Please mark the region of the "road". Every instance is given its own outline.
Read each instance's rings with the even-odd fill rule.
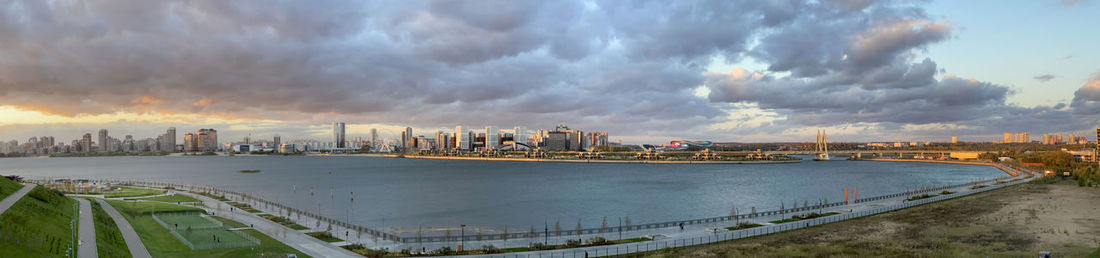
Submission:
[[[14,193],[10,195],[0,202],[0,214],[1,214],[8,209],[13,205],[20,199],[33,189],[35,185],[24,185],[24,187]]]
[[[129,250],[132,257],[139,258],[151,258],[150,254],[142,243],[140,238],[128,221],[112,206],[102,200],[96,199],[96,200],[106,212],[115,222],[119,229]]]
[[[80,243],[78,247],[77,257],[83,258],[92,257],[98,257],[95,233],[95,224],[92,211],[91,204],[87,199],[81,198],[75,198],[79,203],[79,227],[78,235]]]

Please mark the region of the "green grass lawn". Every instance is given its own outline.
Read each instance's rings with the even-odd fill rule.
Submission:
[[[166,229],[157,223],[148,212],[155,206],[158,212],[165,211],[201,211],[195,208],[169,204],[145,202],[127,202],[112,200],[107,201],[121,212],[132,225],[153,257],[269,257],[284,256],[288,253],[295,253],[299,257],[309,257],[304,254],[293,249],[256,230],[244,230],[244,233],[261,240],[261,246],[204,250],[192,250],[181,242]],[[229,227],[248,227],[242,224],[218,217],[214,217]]]
[[[117,225],[114,221],[97,202],[91,201],[93,216],[95,223],[97,251],[99,257],[110,258],[118,257],[122,258],[131,256],[127,246]]]
[[[120,187],[120,189],[113,191],[104,193],[104,197],[109,198],[135,197],[162,194],[163,190],[152,189],[140,188],[124,187]]]
[[[326,242],[339,242],[344,240],[337,238],[333,236],[328,232],[310,232],[305,234],[316,238]]]
[[[0,256],[9,257],[63,257],[70,246],[73,230],[70,225],[76,214],[74,207],[75,200],[64,196],[60,192],[37,186],[0,216]]]
[[[309,228],[293,222],[284,217],[268,214],[261,214],[259,216],[272,221],[288,227],[294,230],[304,230]]]
[[[189,196],[178,194],[172,194],[174,195],[158,196],[154,197],[136,198],[142,200],[154,201],[169,202],[179,202],[183,203],[196,202],[200,202],[199,200]]]
[[[14,193],[23,187],[23,185],[0,176],[0,200],[2,200],[8,196]]]
[[[261,213],[262,211],[256,209],[251,207],[251,205],[243,203],[233,202],[227,202],[227,204],[246,211],[252,213]]]

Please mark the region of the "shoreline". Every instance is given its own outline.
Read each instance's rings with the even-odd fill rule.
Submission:
[[[743,161],[679,161],[657,160],[580,160],[558,159],[541,159],[519,158],[504,158],[482,157],[464,157],[442,156],[431,156],[411,155],[401,156],[390,154],[383,154],[379,155],[366,155],[373,156],[395,158],[424,159],[453,160],[484,161],[504,161],[527,162],[546,162],[569,163],[586,163],[609,164],[780,164],[799,163],[803,160],[775,160]]]
[[[972,162],[964,161],[942,160],[935,160],[903,159],[890,159],[877,158],[873,159],[862,159],[868,161],[898,162],[906,162],[929,163],[950,164],[965,165],[990,166],[998,169],[1012,176],[1018,176],[1018,173],[1001,165],[997,163],[987,162]]]

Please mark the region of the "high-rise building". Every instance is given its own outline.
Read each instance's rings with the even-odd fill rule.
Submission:
[[[282,146],[281,143],[281,136],[277,134],[273,137],[273,148],[277,148]]]
[[[184,139],[184,151],[189,152],[194,152],[199,150],[198,145],[199,147],[197,135],[193,133],[186,133]]]
[[[498,127],[494,126],[487,126],[485,129],[485,149],[494,149],[499,148],[500,138],[500,132]]]
[[[332,127],[332,140],[334,148],[346,148],[345,122],[335,122],[334,120]]]
[[[405,150],[413,150],[415,146],[413,132],[411,127],[406,127],[404,132],[403,134],[402,143]]]
[[[369,147],[372,149],[376,149],[380,147],[379,137],[378,136],[376,127],[371,129],[370,143]]]
[[[176,150],[176,128],[174,127],[169,127],[166,132],[165,137],[166,148],[163,148],[162,150],[171,152],[175,152]]]
[[[90,133],[87,133],[83,135],[81,144],[83,149],[81,150],[84,152],[91,152],[92,150],[92,137]]]
[[[1025,132],[1019,132],[1014,134],[1014,142],[1019,143],[1029,143],[1030,141],[1029,133]]]
[[[211,128],[212,129],[202,129],[198,130],[197,135],[198,139],[197,143],[198,151],[202,151],[205,152],[209,151],[211,152],[219,150],[219,147],[217,137],[217,131]]]
[[[455,127],[454,140],[455,144],[454,149],[461,150],[470,150],[472,141],[469,132],[465,131],[461,125]]]
[[[512,137],[514,143],[520,144],[524,144],[530,146],[529,139],[530,135],[526,127],[517,126],[513,128]],[[513,150],[519,150],[518,146],[513,146]]]
[[[958,143],[958,137],[956,136],[952,136],[951,139],[951,143],[954,144]]]
[[[99,148],[98,151],[101,152],[107,152],[108,138],[107,140],[108,135],[108,131],[106,129],[102,129],[98,131],[98,139],[97,143]]]

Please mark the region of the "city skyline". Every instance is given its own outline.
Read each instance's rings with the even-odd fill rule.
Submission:
[[[377,128],[381,138],[396,139],[407,125],[419,132],[432,132],[456,126],[551,128],[558,124],[598,129],[626,142],[641,143],[687,139],[723,142],[797,142],[812,138],[816,129],[828,129],[833,141],[943,141],[957,135],[961,141],[992,141],[1006,131],[1089,136],[1100,120],[1100,57],[1092,44],[1100,37],[1089,31],[1100,5],[1094,1],[942,2],[922,3],[793,1],[784,6],[766,2],[681,2],[629,4],[597,1],[527,2],[477,2],[459,6],[451,2],[328,2],[302,6],[255,6],[245,2],[207,5],[167,1],[141,5],[78,2],[84,15],[66,16],[66,4],[26,3],[24,7],[0,6],[0,40],[0,118],[0,141],[49,135],[71,138],[105,129],[113,135],[153,135],[148,128],[177,127],[181,133],[216,127],[222,139],[238,139],[248,135],[324,140],[333,136],[331,121],[347,122],[347,136],[368,137]],[[293,18],[278,20],[235,10],[257,8]],[[127,7],[160,14],[122,19]],[[799,41],[806,34],[817,35],[812,43]],[[964,12],[990,6],[977,16]],[[1010,19],[1031,13],[1038,19]],[[655,18],[667,21],[659,26],[650,24]]]

